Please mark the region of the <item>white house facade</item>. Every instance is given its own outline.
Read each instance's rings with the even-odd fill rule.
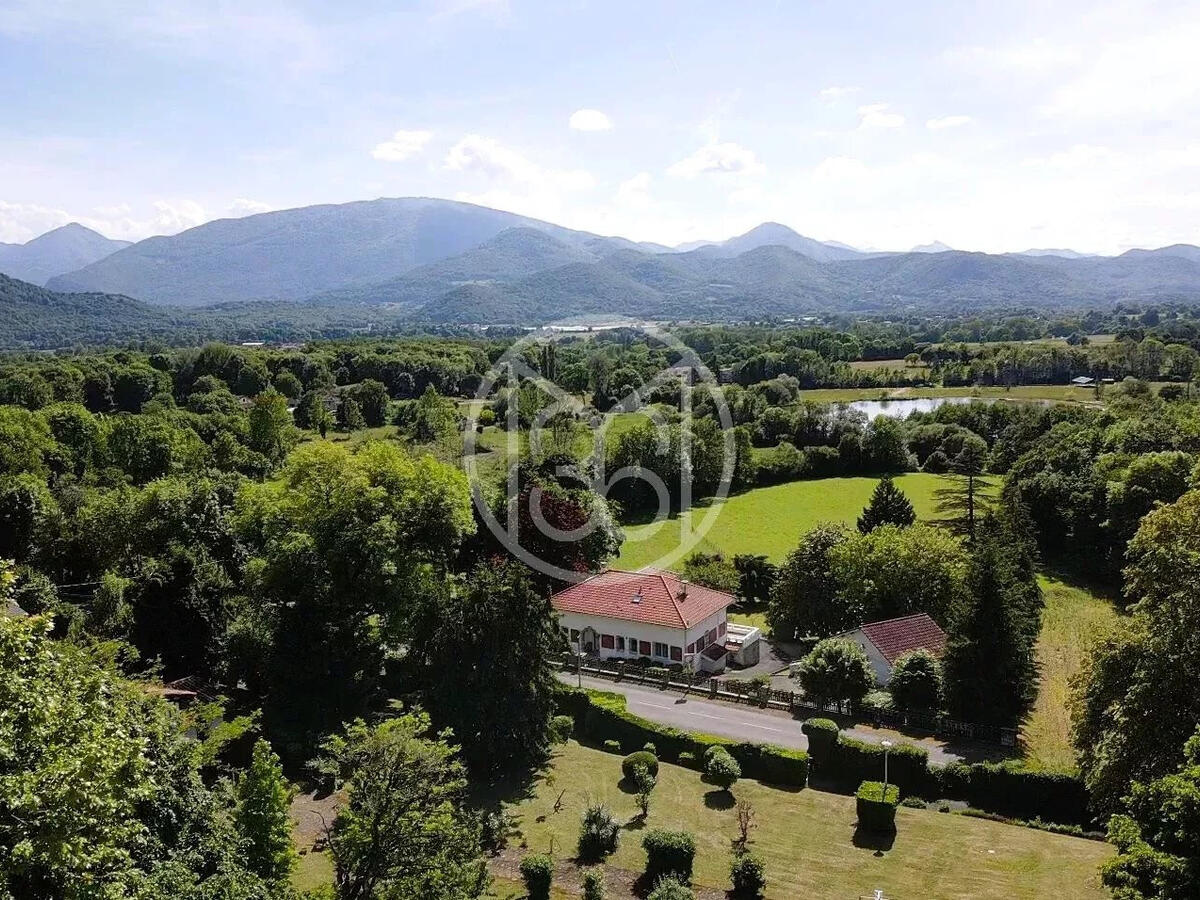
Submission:
[[[556,594],[551,598],[563,635],[574,652],[597,656],[602,659],[648,659],[658,665],[678,664],[709,672],[723,670],[730,652],[726,649],[727,608],[737,600],[731,595],[690,583],[669,572],[628,572],[608,570]]]
[[[946,642],[946,634],[928,614],[920,613],[899,618],[866,624],[836,637],[858,644],[865,651],[877,681],[882,686],[886,686],[890,681],[895,662],[906,653],[921,649],[926,650],[938,657],[942,655]]]

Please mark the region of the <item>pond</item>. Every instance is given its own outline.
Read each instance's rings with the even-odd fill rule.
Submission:
[[[914,412],[930,412],[944,405],[960,405],[975,402],[994,402],[990,400],[966,396],[946,397],[908,398],[886,400],[860,400],[837,404],[837,405],[865,413],[869,422],[880,415],[893,418],[903,418]]]

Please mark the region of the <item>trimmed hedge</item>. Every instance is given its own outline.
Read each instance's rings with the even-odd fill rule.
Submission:
[[[861,782],[879,779],[883,776],[885,749],[877,744],[870,744],[840,735],[835,747],[826,759],[815,763],[814,770],[817,778],[846,793],[853,792]],[[929,781],[928,755],[925,750],[908,744],[895,744],[888,753],[888,780],[906,793],[921,794]]]
[[[564,743],[572,736],[574,725],[574,721],[571,716],[563,715],[555,715],[551,720],[549,734],[552,743]]]
[[[826,760],[838,741],[839,729],[835,721],[825,718],[810,718],[803,723],[802,730],[809,740],[809,751],[814,761]]]
[[[647,854],[646,874],[648,882],[653,883],[663,876],[674,876],[686,884],[691,882],[695,849],[695,841],[690,833],[681,831],[671,831],[664,829],[653,829],[645,835],[642,842]]]
[[[611,740],[629,752],[653,742],[659,759],[695,768],[710,747],[721,746],[738,762],[744,777],[788,787],[804,787],[808,782],[809,756],[802,751],[732,740],[710,735],[685,732],[644,719],[627,711],[624,696],[614,693],[562,686],[558,694],[558,708],[575,716],[575,735],[604,745],[607,750]]]
[[[656,778],[658,774],[659,760],[652,752],[642,750],[630,754],[622,760],[622,773],[626,779],[633,781],[635,767],[640,765],[646,768],[650,775]]]
[[[864,781],[859,786],[856,793],[856,809],[859,827],[872,832],[895,832],[895,812],[899,797],[899,789],[893,784],[888,784],[885,792],[883,783],[874,781]]]
[[[958,763],[930,769],[930,793],[950,799],[964,800],[972,807],[1023,820],[1039,819],[1047,822],[1088,827],[1093,820],[1088,811],[1088,793],[1081,779],[1075,776],[1063,773],[1029,771],[1011,763],[978,763],[971,765]]]

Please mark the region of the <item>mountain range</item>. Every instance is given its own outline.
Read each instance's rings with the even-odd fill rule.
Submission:
[[[41,285],[51,277],[79,269],[104,258],[130,245],[128,241],[113,240],[77,223],[70,223],[46,233],[23,244],[0,243],[0,271],[14,278]]]
[[[1116,257],[1093,257],[1062,250],[1034,250],[1009,255],[956,251],[939,242],[899,253],[860,251],[842,244],[813,240],[777,223],[766,223],[732,239],[670,248],[588,233],[511,213],[453,201],[424,198],[398,198],[299,208],[210,222],[170,237],[156,237],[100,255],[44,280],[55,293],[85,292],[124,295],[154,306],[191,307],[271,301],[281,311],[298,302],[310,309],[338,309],[358,320],[376,309],[382,317],[418,322],[535,324],[560,319],[619,315],[664,319],[738,319],[829,312],[880,312],[927,309],[958,312],[1003,306],[1058,307],[1109,304],[1122,300],[1157,302],[1200,300],[1200,248],[1189,245],[1130,251]],[[68,226],[23,246],[85,234],[107,240],[79,226]]]

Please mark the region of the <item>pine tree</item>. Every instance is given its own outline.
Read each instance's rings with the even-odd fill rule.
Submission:
[[[288,812],[292,791],[282,772],[279,759],[265,740],[259,738],[254,747],[250,766],[237,783],[236,828],[246,844],[246,866],[266,879],[281,882],[288,878],[294,866],[296,857],[291,840],[291,830]]]
[[[870,501],[857,521],[857,527],[860,533],[866,534],[880,525],[891,524],[900,527],[912,526],[916,518],[912,504],[902,490],[895,485],[891,476],[885,476],[876,485]]]
[[[1009,529],[992,517],[979,526],[970,563],[965,594],[952,617],[943,664],[948,708],[953,716],[967,721],[1012,724],[1026,711],[1036,695],[1037,671],[1033,650],[1036,633],[1028,619],[1035,595],[1040,606],[1040,591],[1023,564],[1022,556]]]
[[[949,468],[954,482],[951,486],[937,491],[937,512],[950,514],[944,521],[957,532],[966,536],[969,541],[975,541],[977,523],[982,519],[987,510],[986,488],[991,484],[983,476],[987,461],[987,446],[982,439],[974,438],[964,442],[962,449],[951,462]]]

